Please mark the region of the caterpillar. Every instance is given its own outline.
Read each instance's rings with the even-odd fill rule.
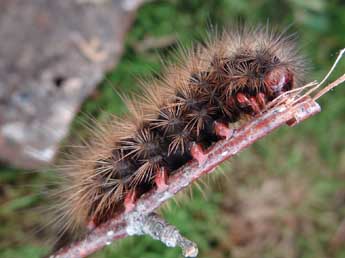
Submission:
[[[253,27],[239,26],[211,36],[205,43],[199,43],[188,49],[182,47],[177,51],[175,62],[167,62],[163,72],[159,77],[141,83],[141,93],[132,98],[124,98],[129,112],[125,117],[112,117],[111,121],[97,125],[90,141],[80,148],[70,160],[62,175],[61,188],[57,195],[61,202],[58,206],[58,220],[63,222],[60,231],[76,231],[97,226],[127,209],[138,198],[145,193],[159,186],[163,179],[172,175],[179,168],[194,158],[199,159],[198,152],[209,147],[226,136],[235,123],[252,118],[266,108],[267,104],[285,92],[302,85],[307,65],[304,57],[300,55],[294,36],[271,29],[266,26]]]

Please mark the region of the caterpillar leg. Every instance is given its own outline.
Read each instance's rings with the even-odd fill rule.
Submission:
[[[260,92],[261,93],[259,93],[255,96],[256,100],[259,105],[260,109],[263,110],[266,108],[266,101],[265,94]]]
[[[232,136],[234,132],[234,129],[230,129],[226,124],[221,122],[215,121],[214,124],[214,130],[217,136],[224,137],[226,139],[230,139]]]
[[[198,161],[199,165],[204,163],[206,161],[207,157],[207,156],[204,152],[201,145],[196,143],[193,143],[190,151],[191,155],[194,159]]]
[[[247,96],[243,93],[240,92],[236,94],[236,100],[240,107],[244,109],[248,109],[249,108],[254,114],[258,114],[265,108],[266,104],[265,95],[262,93],[258,93],[257,95],[253,96]]]
[[[134,208],[136,200],[137,200],[137,193],[135,189],[131,190],[126,194],[124,201],[125,211],[125,213],[126,213],[130,211]]]
[[[166,168],[162,167],[157,172],[155,178],[155,182],[158,191],[164,191],[162,190],[166,189],[167,185],[168,173]]]
[[[250,106],[255,114],[256,114],[260,113],[261,110],[258,102],[257,103],[256,95],[255,97],[251,97],[249,98],[250,104]]]
[[[241,108],[246,108],[251,106],[251,103],[249,99],[244,93],[240,92],[236,94],[236,99]]]

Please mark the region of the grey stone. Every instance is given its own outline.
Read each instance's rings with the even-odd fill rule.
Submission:
[[[106,71],[114,67],[122,52],[125,34],[130,25],[136,9],[143,0],[8,0],[0,0],[0,137],[0,159],[15,166],[25,168],[39,168],[49,163],[53,160],[61,140],[66,136],[70,124],[81,103],[95,88],[102,79]]]

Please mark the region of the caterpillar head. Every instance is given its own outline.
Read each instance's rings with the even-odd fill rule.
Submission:
[[[287,91],[291,90],[294,86],[294,76],[292,72],[288,69],[285,67],[277,66],[270,71],[265,74],[263,81],[265,87],[269,95],[274,98],[278,96]]]
[[[290,90],[295,87],[295,82],[300,79],[295,80],[295,72],[292,68],[292,64],[283,62],[279,58],[272,54],[264,53],[265,54],[255,53],[243,54],[235,56],[234,58],[225,64],[225,69],[229,77],[231,90],[235,89],[235,95],[238,91],[252,96],[256,95],[260,92],[265,94],[270,101],[285,92]]]

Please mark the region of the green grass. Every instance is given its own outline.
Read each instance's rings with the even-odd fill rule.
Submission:
[[[210,183],[210,189],[206,190],[207,200],[196,189],[191,199],[183,200],[178,204],[171,202],[171,207],[163,212],[168,221],[179,227],[184,234],[198,243],[201,251],[200,257],[304,257],[345,257],[344,245],[337,246],[331,243],[345,214],[345,115],[344,88],[340,87],[321,99],[322,113],[293,128],[281,128],[233,159],[225,169],[228,179],[224,181],[224,175],[216,174],[215,183]],[[150,76],[161,69],[160,58],[168,59],[176,43],[157,49],[151,49],[138,53],[134,47],[147,37],[154,38],[176,36],[182,44],[190,45],[190,41],[202,38],[211,23],[219,27],[228,26],[237,21],[244,21],[254,24],[268,22],[283,28],[291,24],[291,31],[298,31],[303,51],[313,65],[310,79],[321,79],[333,62],[339,49],[345,47],[345,4],[340,1],[315,0],[307,1],[297,0],[275,1],[264,0],[252,1],[231,1],[171,0],[149,2],[141,8],[127,37],[125,52],[118,66],[108,74],[98,89],[98,94],[86,101],[83,107],[83,113],[91,114],[100,120],[107,119],[105,111],[120,114],[126,111],[120,98],[113,90],[127,93],[138,89],[137,78]],[[51,233],[47,229],[38,234],[34,230],[41,225],[43,218],[33,207],[44,203],[44,187],[49,181],[49,175],[28,173],[3,166],[0,170],[0,257],[39,257],[50,249],[46,241]],[[272,223],[274,230],[264,231],[264,236],[280,236],[278,244],[272,246],[264,241],[264,237],[254,230],[256,225],[265,224],[259,217],[252,220],[253,228],[244,228],[240,233],[251,232],[252,239],[240,244],[234,240],[233,230],[239,225],[236,214],[243,219],[253,208],[248,204],[263,192],[262,187],[272,180],[282,186],[278,192],[272,192],[272,196],[282,196],[278,203],[264,202],[264,197],[258,200],[263,210],[273,208]],[[160,243],[146,237],[132,237],[111,245],[92,257],[139,257],[143,258],[166,257],[181,257],[180,250],[166,248]],[[87,134],[78,123],[73,123],[71,136]],[[336,69],[335,76],[345,72],[345,60]],[[79,114],[76,121],[86,119],[83,114]]]

